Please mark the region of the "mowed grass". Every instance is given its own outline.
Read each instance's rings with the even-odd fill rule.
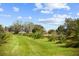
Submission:
[[[0,47],[0,55],[5,56],[78,56],[79,54],[79,48],[69,48],[61,47],[57,44],[56,44],[53,42],[48,42],[48,40],[46,38],[42,39],[34,39],[26,36],[14,35],[13,35],[12,39],[6,41],[9,41],[1,46]]]

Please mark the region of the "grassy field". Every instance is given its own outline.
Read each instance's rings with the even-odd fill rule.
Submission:
[[[0,55],[5,56],[75,56],[79,55],[79,54],[78,51],[79,53],[79,48],[69,48],[61,47],[57,44],[56,44],[53,42],[48,42],[47,39],[39,39],[35,40],[32,38],[28,38],[30,37],[24,36],[15,35],[11,38],[13,39],[8,40],[8,43],[2,44],[4,45],[0,46]]]

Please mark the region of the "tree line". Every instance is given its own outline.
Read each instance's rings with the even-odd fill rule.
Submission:
[[[79,47],[79,18],[75,19],[70,18],[66,18],[65,21],[64,25],[60,25],[56,31],[57,32],[59,41],[63,43],[64,42],[66,42],[66,46],[69,47]]]
[[[11,25],[7,27],[5,25],[5,28],[0,25],[0,39],[1,37],[0,41],[1,39],[0,43],[2,40],[1,36],[2,34],[1,33],[9,32],[15,34],[19,34],[27,36],[32,37],[35,39],[44,38],[44,37],[48,38],[48,41],[53,42],[51,41],[56,41],[56,43],[62,43],[60,44],[65,43],[65,46],[68,47],[79,47],[79,18],[75,19],[70,18],[66,18],[65,21],[65,23],[64,24],[59,26],[56,30],[51,29],[47,32],[43,26],[36,24],[35,24],[31,22],[27,22],[21,23],[23,22],[18,20]]]

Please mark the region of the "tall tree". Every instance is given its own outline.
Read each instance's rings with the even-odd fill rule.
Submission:
[[[4,33],[4,27],[3,29],[2,25],[0,25],[0,44],[1,44],[5,41],[3,39],[4,35],[5,31]]]
[[[38,32],[43,33],[44,31],[44,27],[40,25],[34,25],[34,27],[32,31],[33,33]]]
[[[56,31],[52,29],[48,31],[48,34],[51,34]]]
[[[60,25],[57,29],[56,32],[57,30],[57,37],[60,43],[64,42],[65,38],[65,29],[64,25]]]
[[[24,27],[24,31],[27,33],[32,33],[32,28],[33,30],[34,24],[31,22],[25,22],[23,26]]]
[[[76,38],[75,35],[76,37],[76,33],[77,25],[76,20],[70,18],[66,19],[65,24],[65,25],[67,29],[66,30],[66,36],[67,38],[71,37]]]
[[[79,19],[75,19],[67,18],[66,17],[64,27],[59,27],[58,26],[58,31],[59,35],[61,35],[59,34],[64,32],[65,34],[64,33],[66,40],[65,39],[66,43],[66,46],[71,47],[79,47]],[[62,28],[64,28],[65,31],[62,30]],[[58,36],[61,37],[62,37],[62,36]]]
[[[18,20],[14,23],[13,23],[11,27],[13,27],[11,29],[13,30],[15,34],[18,34],[22,29],[22,22]]]
[[[44,37],[43,36],[44,31],[44,27],[40,25],[34,25],[34,27],[32,31],[33,35],[33,37],[36,39]]]

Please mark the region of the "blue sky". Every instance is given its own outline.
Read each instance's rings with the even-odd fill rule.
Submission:
[[[66,17],[67,18],[71,18],[69,17],[74,18],[78,18],[79,16],[79,3],[67,3],[69,4],[65,3],[3,3],[1,4],[0,2],[0,24],[4,25],[5,27],[5,25],[8,26],[10,25],[17,20],[20,20],[24,22],[24,21],[28,21],[26,22],[30,21],[36,24],[41,24],[39,25],[45,26],[43,27],[47,30],[52,29],[56,29],[58,26],[63,24]]]

